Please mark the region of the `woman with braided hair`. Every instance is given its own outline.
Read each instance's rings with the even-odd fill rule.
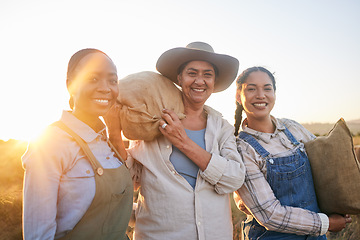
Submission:
[[[234,196],[237,207],[247,213],[247,218],[243,224],[243,235],[244,239],[326,239],[325,232],[330,231],[341,231],[347,223],[351,222],[349,215],[343,216],[335,214],[328,216],[319,212],[312,177],[310,166],[304,147],[304,143],[316,137],[308,131],[302,125],[292,120],[275,118],[270,114],[274,106],[276,97],[275,92],[276,88],[275,79],[272,73],[263,67],[253,67],[245,70],[236,80],[237,90],[236,95],[237,105],[235,126],[237,138],[237,147],[246,167],[246,175],[244,185],[236,191]],[[242,122],[242,111],[246,112],[246,118]],[[240,125],[242,130],[239,134]]]

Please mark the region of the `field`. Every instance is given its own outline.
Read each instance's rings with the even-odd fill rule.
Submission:
[[[20,158],[26,149],[27,143],[13,140],[10,140],[6,142],[0,141],[0,181],[0,240],[9,240],[22,239],[21,222],[22,196],[21,194],[23,175],[23,171]]]
[[[21,194],[23,177],[23,170],[21,164],[21,156],[26,150],[27,143],[14,140],[10,140],[6,142],[0,140],[0,217],[0,240],[13,240],[22,239],[21,220],[22,198]],[[360,216],[353,216],[353,223],[349,224],[344,230],[336,234],[328,234],[328,239],[337,240],[343,239],[350,240],[355,240],[360,239]],[[232,208],[234,228],[234,239],[239,239],[240,229],[240,225],[245,216],[236,207],[232,201]],[[360,136],[355,136],[354,141],[355,145],[360,145]]]

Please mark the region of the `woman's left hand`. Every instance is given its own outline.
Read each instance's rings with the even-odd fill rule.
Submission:
[[[122,129],[120,118],[120,105],[116,103],[115,104],[108,112],[104,117],[104,120],[107,126],[109,133],[109,139],[121,156],[123,160],[127,160],[127,154],[124,143],[121,133]]]
[[[182,123],[179,118],[174,111],[166,109],[163,109],[162,119],[160,121],[159,129],[164,136],[175,146],[180,149],[181,148],[181,144],[185,143],[188,138],[184,127]]]
[[[118,134],[120,133],[122,129],[119,115],[120,113],[120,105],[116,103],[115,103],[107,113],[105,116],[103,116],[105,122],[109,130],[109,134]]]
[[[352,218],[347,214],[343,216],[338,214],[331,214],[329,217],[329,229],[327,229],[331,232],[338,232],[342,230],[347,226],[345,225],[352,222]]]

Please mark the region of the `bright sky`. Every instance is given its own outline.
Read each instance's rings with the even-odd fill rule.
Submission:
[[[213,46],[215,52],[231,55],[239,59],[240,63],[239,75],[246,68],[257,65],[266,67],[275,74],[277,81],[277,102],[272,113],[277,117],[287,117],[302,123],[309,122],[335,122],[341,117],[351,120],[360,118],[360,26],[360,2],[356,0],[255,0],[251,1],[239,0],[183,0],[179,1],[153,0],[104,0],[100,1],[80,0],[64,0],[60,1],[42,0],[6,0],[0,2],[0,71],[1,77],[0,100],[1,113],[0,126],[0,140],[14,139],[27,140],[37,134],[47,125],[59,119],[62,109],[68,109],[68,94],[65,86],[66,66],[71,55],[82,48],[97,48],[107,53],[117,66],[120,79],[132,73],[148,70],[156,72],[155,65],[158,57],[165,51],[171,48],[184,46],[193,41],[204,41]],[[233,124],[235,83],[228,90],[211,96],[207,104],[220,111],[229,122]]]

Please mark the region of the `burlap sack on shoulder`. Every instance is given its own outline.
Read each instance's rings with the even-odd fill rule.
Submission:
[[[164,108],[173,110],[182,120],[185,116],[183,103],[180,90],[167,78],[157,73],[149,71],[145,71],[129,75],[119,81],[119,92],[118,101],[120,105],[120,114],[119,114],[124,136],[131,140],[141,140],[150,141],[161,135],[161,133],[158,128],[161,117],[162,111]]]
[[[309,158],[311,166],[318,203],[321,211],[327,214],[335,213],[342,214],[360,214],[360,167],[355,155],[352,136],[344,120],[340,119],[334,126],[327,136],[321,136],[309,142],[305,143],[305,148]]]

